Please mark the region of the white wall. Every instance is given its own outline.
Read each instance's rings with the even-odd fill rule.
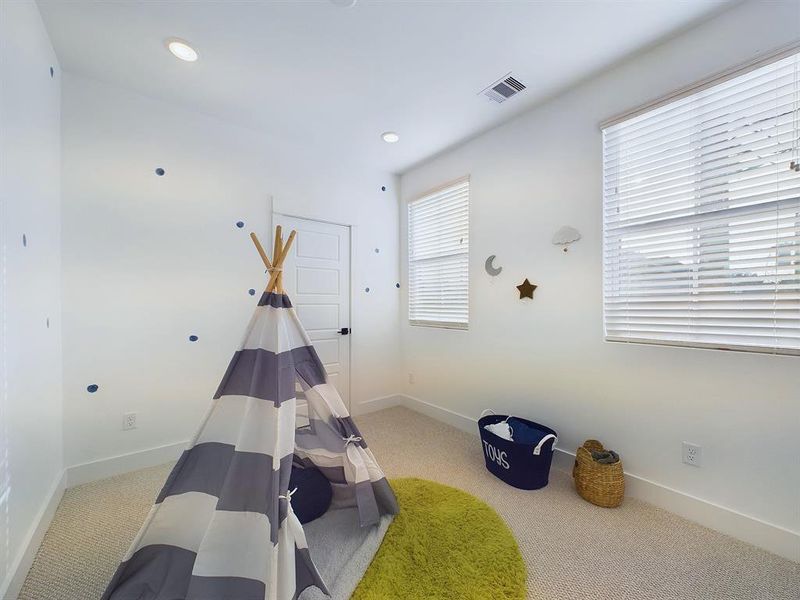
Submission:
[[[62,396],[60,258],[60,74],[57,60],[34,2],[0,2],[0,180],[0,202],[2,209],[2,385],[0,400],[0,597],[8,598],[19,581],[10,581],[17,569],[24,573],[35,549],[39,532],[35,529],[54,498],[57,502],[62,471]],[[21,242],[24,234],[27,246]]]
[[[65,457],[70,466],[187,440],[194,433],[227,366],[266,281],[262,264],[247,234],[255,230],[263,240],[270,237],[271,196],[275,211],[354,225],[354,275],[351,401],[355,412],[362,401],[397,392],[399,290],[394,287],[399,278],[397,197],[394,178],[385,173],[364,171],[341,156],[318,156],[312,140],[281,141],[114,86],[67,74],[63,91],[63,221]],[[138,412],[138,429],[122,432],[122,419],[125,412]],[[88,384],[100,385],[96,394],[87,393]],[[164,177],[155,176],[157,166],[166,169]],[[190,333],[200,336],[195,344],[188,341]],[[255,298],[248,295],[249,287],[258,290]]]
[[[405,384],[408,395],[473,418],[486,406],[542,421],[559,431],[559,447],[573,451],[585,438],[596,437],[621,453],[629,473],[792,531],[800,532],[800,463],[796,449],[800,430],[800,358],[612,343],[603,342],[601,272],[601,138],[598,124],[607,118],[800,38],[800,2],[752,2],[743,4],[583,84],[520,117],[404,174],[400,180],[403,203],[438,184],[467,174],[471,176],[470,330],[466,332],[409,327],[403,305],[402,345],[406,371],[415,374],[416,384]],[[549,242],[561,225],[573,225],[584,237],[565,254]],[[698,469],[681,464],[681,440],[702,445],[704,466]],[[515,286],[526,277],[540,286],[532,303],[518,301]],[[483,270],[484,259],[495,253],[503,274],[492,280]],[[794,537],[795,556],[800,560],[800,545]]]

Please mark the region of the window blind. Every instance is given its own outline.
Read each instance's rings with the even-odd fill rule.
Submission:
[[[408,204],[409,282],[409,318],[410,324],[464,329],[468,327],[469,304],[468,300],[469,196],[469,179],[463,179],[424,196]]]
[[[800,52],[779,60],[603,129],[604,317],[606,340],[653,343],[800,355]]]

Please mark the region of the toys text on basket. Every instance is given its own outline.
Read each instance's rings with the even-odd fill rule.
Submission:
[[[506,469],[510,469],[510,466],[506,459],[507,455],[506,451],[501,451],[497,450],[494,446],[483,440],[484,450],[488,458],[496,463]]]

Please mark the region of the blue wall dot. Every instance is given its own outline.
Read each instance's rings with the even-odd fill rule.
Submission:
[[[365,292],[369,293],[370,292],[370,288],[368,287],[366,287],[365,290]]]
[[[398,288],[400,288],[400,283],[398,283],[400,282],[396,283],[396,288],[400,289]]]
[[[50,325],[50,321],[48,316],[46,319],[46,326],[49,330]]]
[[[54,68],[51,66],[49,70],[51,78],[55,77],[54,76]]]
[[[162,168],[160,167],[155,169],[155,172],[157,176],[162,176],[165,174],[165,170]]]
[[[197,335],[190,335],[189,337],[189,341],[194,342],[198,340],[199,339]]]
[[[254,288],[253,290],[252,288],[248,290],[249,295],[254,296],[256,292]]]
[[[99,387],[97,384],[89,384],[91,385],[87,386],[87,391],[90,393],[94,393],[98,391]]]
[[[23,234],[22,237],[22,242],[24,247],[27,247],[27,239],[26,234]]]
[[[380,253],[380,249],[379,248],[375,248],[374,250],[376,254],[379,253]]]
[[[381,191],[385,192],[386,190],[386,186],[381,186]]]
[[[236,223],[236,227],[239,228],[243,228],[245,224],[243,221],[237,221]]]

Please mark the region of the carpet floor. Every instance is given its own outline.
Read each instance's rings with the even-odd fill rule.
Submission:
[[[800,587],[800,565],[708,529],[634,499],[626,499],[618,509],[602,509],[587,503],[575,494],[570,475],[553,470],[550,485],[539,491],[521,491],[503,484],[485,470],[479,441],[473,436],[403,408],[393,408],[357,418],[359,426],[388,477],[422,477],[465,490],[491,505],[512,529],[527,567],[528,598],[547,600],[798,600]],[[163,465],[72,488],[66,492],[24,584],[19,600],[93,600],[99,597],[142,522],[172,465]],[[401,589],[394,598],[403,599]]]

